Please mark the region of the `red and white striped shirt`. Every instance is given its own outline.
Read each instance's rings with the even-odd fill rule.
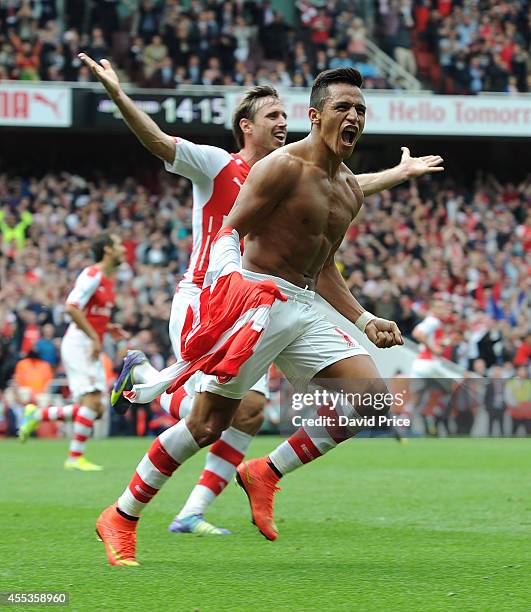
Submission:
[[[171,368],[171,377],[165,381],[167,393],[173,393],[198,371],[217,376],[220,382],[225,382],[238,375],[240,368],[253,353],[263,332],[268,326],[271,307],[277,299],[286,302],[287,298],[272,281],[255,282],[242,278],[240,246],[238,233],[233,228],[223,228],[215,238],[212,249],[210,266],[205,281],[205,287],[193,297],[188,307],[181,337],[181,357]],[[132,402],[137,398],[135,390],[124,392],[124,396]]]
[[[176,155],[172,164],[165,163],[166,170],[185,177],[191,180],[193,189],[192,238],[193,246],[188,268],[178,287],[196,291],[202,288],[205,274],[209,264],[212,242],[222,226],[224,217],[228,215],[250,170],[246,162],[237,154],[230,154],[217,147],[196,144],[181,138],[176,138]]]
[[[105,276],[97,265],[93,265],[84,269],[79,275],[66,301],[66,305],[73,305],[82,310],[87,320],[94,329],[101,340],[111,318],[112,310],[115,304],[114,280]],[[72,320],[68,329],[68,333],[76,332],[83,333]]]
[[[241,257],[239,236],[235,229],[227,227],[221,230],[215,238],[211,253],[212,259],[203,290],[189,305],[181,338],[183,367],[182,372],[167,391],[172,394],[194,373],[199,370],[205,373],[217,376],[221,383],[238,375],[240,368],[253,353],[263,332],[267,328],[271,306],[276,300],[287,301],[286,297],[272,281],[257,282],[244,279],[241,273]]]

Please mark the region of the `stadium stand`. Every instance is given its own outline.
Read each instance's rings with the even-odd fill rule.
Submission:
[[[339,267],[356,297],[378,316],[395,319],[406,336],[425,313],[434,294],[450,303],[452,314],[445,323],[445,357],[465,367],[487,374],[501,367],[504,377],[513,375],[517,367],[530,364],[531,346],[527,317],[530,278],[527,260],[531,249],[531,182],[500,185],[492,177],[478,178],[473,188],[427,181],[369,197],[363,217],[351,230],[340,251]],[[149,190],[130,177],[118,183],[102,178],[93,182],[72,174],[64,173],[35,177],[0,176],[1,229],[0,286],[1,389],[7,388],[18,364],[29,355],[49,364],[57,378],[63,371],[57,361],[57,348],[66,326],[63,310],[64,299],[78,272],[91,261],[88,251],[88,238],[104,227],[121,229],[127,250],[126,262],[118,273],[116,320],[135,336],[134,344],[141,345],[157,367],[162,367],[172,358],[167,332],[167,320],[176,280],[185,269],[190,249],[191,223],[190,189],[187,180],[161,176],[157,190]],[[120,366],[123,346],[105,346],[116,368]]]
[[[297,1],[291,14],[285,18],[276,2],[95,1],[13,0],[0,4],[0,79],[87,82],[95,80],[76,55],[82,50],[97,60],[110,56],[123,78],[143,87],[163,87],[271,84],[277,87],[308,86],[322,69],[353,65],[363,73],[366,88],[404,89],[403,81],[382,75],[370,52],[375,43],[409,73],[418,77],[429,90],[470,95],[482,92],[528,92],[530,36],[524,1],[378,0]],[[531,247],[530,182],[499,184],[493,176],[479,176],[473,187],[460,182],[423,181],[368,199],[363,216],[341,248],[339,267],[359,300],[379,316],[395,319],[407,336],[428,309],[430,296],[439,295],[451,305],[453,314],[446,323],[444,357],[466,368],[510,378],[518,367],[530,367],[531,341],[526,315],[529,290],[528,258]],[[90,262],[87,239],[102,228],[121,228],[127,249],[127,264],[120,270],[117,320],[137,338],[158,368],[172,358],[165,325],[176,280],[184,271],[190,250],[191,222],[190,188],[186,181],[162,176],[152,185],[138,179],[100,174],[98,179],[65,172],[42,175],[0,174],[0,393],[11,383],[17,363],[32,354],[51,365],[55,377],[63,375],[56,351],[65,327],[63,300],[79,270]],[[120,367],[122,345],[106,347],[115,368]]]
[[[529,54],[530,36],[526,2],[515,0],[500,3],[493,0],[467,3],[444,1],[423,0],[415,3],[413,11],[414,25],[409,21],[413,43],[413,48],[419,75],[431,89],[445,93],[476,94],[482,92],[527,92],[529,88]],[[388,7],[387,12],[403,13],[403,7],[409,5],[408,18],[412,12],[411,2],[394,3],[394,9]],[[393,7],[392,3],[380,3],[380,16],[384,6]],[[395,23],[399,20],[395,14]]]
[[[81,50],[95,59],[110,58],[139,86],[172,88],[184,85],[248,85],[270,83],[277,86],[307,86],[318,72],[329,67],[355,65],[366,79],[366,87],[388,87],[389,83],[368,60],[365,45],[367,27],[360,12],[354,11],[354,3],[329,3],[328,8],[317,8],[310,2],[299,1],[293,26],[286,22],[281,11],[272,9],[269,3],[249,2],[204,3],[200,2],[185,3],[144,0],[135,11],[129,2],[64,3],[64,13],[58,15],[55,3],[32,3],[16,0],[0,8],[0,78],[31,80],[88,82],[92,77],[76,56]]]
[[[403,88],[401,79],[388,80],[369,58],[368,45],[373,41],[408,72],[419,77],[427,88],[445,93],[528,92],[530,34],[525,2],[514,0],[501,3],[494,0],[466,3],[437,0],[380,0],[377,4],[371,0],[317,2],[298,0],[291,24],[269,3],[254,2],[192,3],[145,0],[139,4],[122,1],[85,3],[66,1],[60,13],[54,1],[13,0],[0,6],[0,78],[31,80],[88,82],[93,78],[76,56],[82,50],[97,60],[108,56],[139,86],[172,88],[187,85],[246,85],[269,83],[278,86],[307,86],[318,72],[329,67],[354,66],[364,75],[366,88]]]

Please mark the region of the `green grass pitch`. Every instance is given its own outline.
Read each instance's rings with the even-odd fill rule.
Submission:
[[[94,522],[100,510],[118,497],[150,441],[132,438],[91,441],[87,457],[106,466],[103,473],[73,473],[62,470],[67,442],[30,440],[25,447],[14,441],[0,441],[0,591],[63,590],[70,592],[70,610],[278,611],[399,610],[417,611],[436,610],[531,610],[531,456],[528,439],[462,439],[414,440],[403,446],[392,440],[357,440],[346,443],[320,460],[287,477],[277,498],[276,514],[281,536],[275,543],[264,540],[250,523],[247,499],[232,483],[213,507],[209,519],[235,533],[226,537],[199,537],[167,533],[166,528],[199,475],[204,459],[204,451],[183,466],[150,505],[138,528],[138,553],[141,569],[108,567],[102,545],[94,539]],[[276,445],[276,438],[259,438],[253,443],[249,457],[264,454]]]

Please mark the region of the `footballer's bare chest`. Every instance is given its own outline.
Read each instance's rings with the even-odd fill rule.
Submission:
[[[304,227],[309,235],[324,235],[332,241],[334,241],[343,235],[357,214],[362,204],[362,192],[357,193],[358,186],[352,184],[343,174],[333,181],[319,172],[307,172],[292,193],[288,203],[291,215]]]

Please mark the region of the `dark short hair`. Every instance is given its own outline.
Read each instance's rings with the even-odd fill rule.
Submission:
[[[258,85],[247,90],[235,109],[233,114],[232,123],[233,134],[239,148],[244,147],[244,136],[240,124],[241,119],[245,119],[254,120],[258,107],[257,102],[262,98],[271,97],[279,99],[278,92],[272,86],[266,85]]]
[[[341,68],[326,70],[320,73],[316,78],[312,87],[310,99],[310,106],[320,111],[323,109],[325,101],[328,96],[328,86],[335,83],[345,83],[361,88],[363,81],[362,77],[359,71],[353,68]]]
[[[103,259],[105,252],[105,247],[110,245],[110,247],[114,246],[114,235],[110,232],[106,231],[99,234],[91,240],[91,251],[97,264],[99,262]]]

